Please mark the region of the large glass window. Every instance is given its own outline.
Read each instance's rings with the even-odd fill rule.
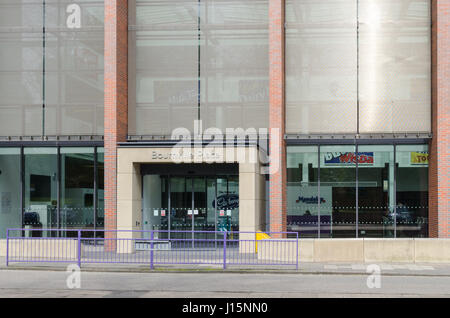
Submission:
[[[5,237],[7,228],[29,228],[33,229],[60,228],[93,228],[100,229],[104,227],[104,149],[93,147],[23,147],[23,156],[21,156],[21,148],[0,147],[0,238]],[[26,232],[27,235],[37,235],[41,233]],[[42,233],[47,236],[51,233]],[[22,199],[24,204],[22,211]]]
[[[104,33],[104,1],[96,0],[81,0],[76,2],[65,0],[44,1],[40,0],[2,0],[0,4],[0,97],[0,136],[66,135],[103,135],[103,97],[104,83],[103,79]]]
[[[306,0],[286,0],[286,129],[288,133],[356,133],[357,129],[357,33],[356,0],[332,0],[328,1]]]
[[[360,25],[359,48],[360,110],[359,117],[360,133],[384,132],[429,132],[431,128],[431,34],[430,0],[359,0],[360,5],[359,16]]]
[[[129,0],[129,135],[170,135],[175,128],[182,127],[193,130],[193,120],[202,119],[204,128],[214,127],[223,128],[250,128],[268,127],[268,82],[269,66],[268,43],[268,0],[245,1],[193,0]]]
[[[235,175],[224,176],[216,175],[201,176],[185,175],[172,176],[168,175],[146,174],[143,177],[143,220],[142,229],[160,231],[154,234],[160,237],[190,237],[189,231],[239,231],[239,177]],[[206,238],[210,235],[200,233],[198,237]]]
[[[43,54],[42,46],[43,8],[41,0],[1,0],[0,5],[0,123],[0,135],[5,136],[40,135],[42,131],[42,104],[43,96],[42,92]]]
[[[104,69],[104,0],[83,0],[79,1],[59,0],[47,1],[45,15],[46,13],[45,82],[45,135],[103,135]]]
[[[418,132],[431,132],[431,27],[430,0],[332,0],[328,1],[306,0],[286,0],[286,129],[288,133],[297,134],[375,133]]]
[[[320,204],[320,211],[321,215],[327,215],[330,219],[330,225],[328,234],[333,237],[355,237],[357,213],[356,202],[356,161],[355,146],[320,146],[320,196],[323,197],[323,203]]]
[[[104,148],[99,147],[97,150],[97,205],[96,228],[104,228],[104,208],[105,204],[104,199]]]
[[[318,173],[318,146],[307,146],[303,147],[288,147],[287,164],[287,231],[297,231],[300,237],[318,237],[319,202]],[[330,216],[326,215],[321,217],[324,226],[329,228]],[[322,195],[319,200],[323,200]]]
[[[25,162],[24,181],[25,187],[24,200],[25,204],[24,219],[23,224],[25,228],[29,227],[38,228],[57,228],[59,219],[57,212],[58,188],[58,179],[57,148],[24,148]]]
[[[21,195],[20,168],[20,148],[0,148],[0,239],[6,237],[6,229],[11,228],[21,228],[22,221],[21,204],[20,193]]]
[[[200,52],[201,104],[200,117],[204,122],[205,128],[212,127],[217,127],[223,130],[227,128],[268,128],[269,89],[268,12],[268,0],[241,0],[237,1],[201,0],[204,5],[202,16],[200,20],[201,43]]]
[[[394,211],[395,201],[394,173],[395,169],[394,162],[394,146],[377,146],[359,146],[358,151],[360,158],[358,165],[358,237],[392,237],[394,234],[394,225],[390,217]]]
[[[425,145],[415,145],[411,146],[396,146],[397,181],[396,188],[396,211],[395,220],[397,237],[428,237],[428,147]]]
[[[60,215],[60,226],[63,228],[94,228],[94,202],[95,198],[94,179],[94,163],[95,157],[94,148],[61,148],[61,192]]]
[[[297,231],[301,237],[323,237],[428,237],[428,145],[341,145],[331,146],[321,145],[319,146],[297,146],[287,147],[287,222],[289,231]]]
[[[146,0],[130,0],[128,5],[129,11],[129,135],[170,135],[173,129],[179,127],[191,128],[194,120],[198,118],[198,72],[199,66],[198,1],[190,0],[168,0],[164,1]]]

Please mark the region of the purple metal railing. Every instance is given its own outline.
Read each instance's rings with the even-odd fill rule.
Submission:
[[[38,263],[77,263],[77,265],[98,263],[147,264],[153,269],[155,265],[220,265],[225,269],[229,266],[239,265],[244,266],[264,265],[269,266],[294,266],[298,270],[298,232],[267,232],[267,234],[281,238],[257,240],[256,232],[226,232],[204,231],[159,231],[121,230],[113,231],[82,229],[7,229],[7,245],[6,266],[13,262]]]

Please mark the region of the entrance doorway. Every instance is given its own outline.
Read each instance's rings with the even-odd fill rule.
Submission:
[[[143,169],[143,195],[142,224],[143,230],[162,231],[154,233],[160,238],[179,238],[190,237],[190,231],[220,231],[224,232],[239,231],[239,179],[237,171],[228,169],[214,172],[228,172],[220,174],[215,174],[209,169],[204,170],[199,168],[180,171],[178,164],[176,169],[170,169],[173,171],[163,171],[167,169],[159,169],[162,174],[155,174],[153,169]],[[206,235],[197,235],[197,237],[206,237]]]

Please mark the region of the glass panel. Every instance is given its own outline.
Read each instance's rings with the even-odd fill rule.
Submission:
[[[166,176],[152,175],[145,175],[143,178],[143,186],[144,190],[143,201],[143,230],[148,231],[154,230],[157,231],[167,231],[168,229],[169,214],[168,205],[168,179]],[[155,232],[154,238],[167,238],[168,236],[167,232]],[[144,233],[144,238],[150,238],[150,233]]]
[[[206,188],[207,203],[206,201],[207,214],[206,219],[207,217],[207,230],[210,231],[216,231],[216,209],[215,205],[216,199],[216,180],[213,176],[212,178],[207,178],[206,181],[207,190]],[[213,235],[209,239],[213,239],[217,236]]]
[[[239,176],[228,176],[228,206],[225,213],[230,216],[231,230],[234,231],[239,231]]]
[[[193,213],[194,221],[194,231],[207,231],[207,211],[206,207],[207,203],[206,180],[202,176],[198,178],[192,178],[193,185],[194,203],[194,209]]]
[[[431,126],[431,34],[430,0],[360,0],[360,112],[360,131],[364,133],[383,132],[430,132]]]
[[[239,176],[217,177],[199,177],[144,175],[143,182],[144,195],[143,200],[143,230],[168,230],[167,224],[170,223],[170,238],[178,238],[213,239],[216,235],[207,235],[202,233],[191,236],[190,231],[239,231]],[[180,233],[175,231],[189,231],[184,233]],[[169,208],[171,212],[169,217]]]
[[[141,135],[170,135],[174,128],[182,127],[192,130],[194,119],[203,119],[205,128],[216,127],[223,129],[230,127],[268,127],[268,75],[269,71],[268,42],[268,0],[247,1],[189,0],[171,0],[167,1],[145,0],[129,0],[129,22],[130,28],[129,45],[129,90],[137,93],[129,95],[129,133]]]
[[[396,146],[397,183],[396,188],[396,223],[397,237],[428,237],[428,145],[417,145],[405,146]]]
[[[55,228],[58,226],[57,205],[57,184],[58,180],[57,169],[57,148],[24,148],[25,162],[25,200],[24,223],[25,228]],[[43,236],[52,236],[44,231]]]
[[[194,205],[193,214],[194,224],[193,231],[208,231],[207,216],[207,198],[206,179],[202,177],[191,178],[193,185]],[[206,233],[196,233],[194,237],[196,239],[210,239]],[[195,244],[199,247],[205,246],[205,241],[199,241]]]
[[[303,147],[288,147],[287,152],[287,230],[290,232],[298,232],[300,238],[314,238],[318,237],[318,206],[319,202],[318,185],[318,146],[305,146]],[[328,212],[328,215],[321,215],[321,236],[330,236],[330,216]],[[328,205],[331,197],[323,197],[321,192],[320,201]]]
[[[94,153],[94,148],[61,148],[61,191],[60,214],[60,228],[83,228],[94,229],[94,162],[95,158]]]
[[[45,134],[50,135],[82,135],[86,134],[103,135],[103,124],[104,82],[103,78],[104,64],[104,1],[92,0],[83,0],[76,3],[80,11],[80,27],[72,28],[68,26],[69,7],[70,3],[65,0],[57,0],[46,4],[46,26],[48,30],[46,34],[46,91]]]
[[[324,198],[324,201],[320,206],[321,215],[326,215],[331,216],[331,222],[330,235],[335,238],[344,237],[356,237],[356,163],[355,146],[320,146],[320,196]]]
[[[185,177],[170,177],[170,206],[171,210],[170,221],[170,231],[192,231],[192,215],[188,215],[188,210],[192,210],[192,184],[191,180],[187,181]],[[185,233],[171,233],[171,238],[191,237]]]
[[[129,135],[171,135],[173,128],[184,127],[193,130],[193,120],[198,119],[198,43],[198,0],[129,0],[129,7],[129,100]]]
[[[43,12],[42,1],[38,0],[19,1],[15,0],[2,0],[0,4],[0,123],[0,136],[42,135],[42,83],[43,57],[42,40]]]
[[[358,146],[359,155],[358,172],[358,231],[359,229],[358,237],[394,237],[394,225],[392,217],[394,210],[395,203],[394,170],[394,146]]]
[[[98,200],[97,207],[96,228],[100,229],[104,229],[104,148],[97,148],[97,194]]]
[[[216,212],[217,210],[217,231],[227,232],[231,231],[231,217],[227,215],[228,201],[227,203],[228,191],[228,181],[226,177],[219,177],[216,179],[217,185],[217,196],[216,201],[217,207]]]
[[[6,229],[11,228],[21,228],[22,226],[21,200],[20,196],[21,192],[20,167],[21,160],[20,159],[20,148],[0,148],[0,226],[0,239],[6,238]]]
[[[304,134],[317,133],[356,133],[357,127],[357,33],[356,0],[336,0],[328,1],[306,0],[286,0],[286,129],[288,133],[300,133]]]
[[[0,28],[13,28],[20,32],[24,28],[31,31],[38,31],[42,32],[42,0],[2,0],[0,7]]]
[[[269,89],[268,16],[268,0],[239,0],[235,1],[201,0],[200,35],[201,93],[201,118],[204,122],[205,128],[217,127],[225,131],[225,128],[268,128]]]

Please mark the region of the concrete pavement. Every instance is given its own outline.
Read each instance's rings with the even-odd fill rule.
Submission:
[[[273,273],[288,274],[332,274],[353,275],[357,274],[366,275],[369,264],[355,263],[300,263],[297,271],[294,266],[286,266],[282,267],[270,266],[229,266],[225,272]],[[378,263],[383,275],[398,276],[423,276],[450,277],[450,264],[410,263]],[[152,272],[148,265],[118,264],[82,264],[83,271],[96,272],[120,272],[143,273]],[[68,264],[48,263],[13,263],[6,267],[5,257],[0,257],[0,270],[4,269],[13,270],[39,270],[64,271]],[[157,272],[206,272],[222,272],[222,266],[204,265],[166,265],[166,266],[155,266]]]
[[[380,274],[380,288],[369,288],[367,283],[369,275],[355,274],[350,275],[336,274],[320,274],[314,275],[282,273],[185,273],[161,273],[157,272],[141,273],[117,272],[88,272],[82,271],[80,275],[81,289],[68,289],[67,280],[70,274],[63,271],[51,271],[17,270],[0,270],[0,297],[136,297],[189,298],[193,297],[206,298],[218,297],[222,298],[235,297],[255,298],[304,297],[450,297],[450,277],[386,275]]]

